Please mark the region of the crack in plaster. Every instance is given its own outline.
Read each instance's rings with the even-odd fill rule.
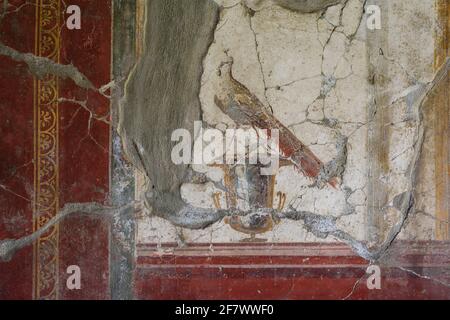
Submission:
[[[0,42],[0,55],[8,57],[16,61],[26,63],[31,73],[40,79],[49,74],[57,76],[63,79],[70,78],[78,86],[82,88],[94,90],[100,92],[102,91],[95,89],[95,88],[91,81],[74,66],[72,64],[66,65],[57,63],[47,58],[37,56],[31,53],[22,53]]]
[[[312,13],[321,11],[338,4],[346,0],[244,0],[245,5],[251,8],[252,10],[257,11],[269,5],[275,4],[283,8],[298,12],[305,13]]]
[[[366,274],[364,271],[364,274],[356,281],[352,287],[352,288],[349,294],[343,298],[341,299],[343,300],[347,300],[351,298],[351,297],[355,292],[361,281],[365,278],[366,278]]]
[[[397,268],[408,273],[420,278],[432,281],[444,286],[450,288],[450,283],[447,283],[438,279],[425,275],[419,273],[413,270],[403,267],[399,266]]]
[[[76,214],[101,215],[111,216],[118,215],[122,215],[130,209],[138,210],[139,206],[139,202],[133,202],[120,207],[110,207],[95,203],[73,203],[67,204],[53,217],[42,227],[38,230],[26,236],[16,239],[5,239],[0,241],[0,261],[10,261],[17,251],[25,247],[30,245],[42,236],[55,225],[70,216]]]

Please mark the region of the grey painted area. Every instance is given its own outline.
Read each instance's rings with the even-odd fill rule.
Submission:
[[[170,139],[174,129],[183,128],[193,131],[194,120],[201,120],[201,113],[199,97],[200,81],[203,71],[202,62],[212,41],[219,14],[219,8],[213,1],[207,0],[186,1],[168,0],[154,0],[147,3],[144,48],[144,54],[128,81],[124,100],[120,107],[120,117],[119,130],[128,156],[133,162],[149,179],[154,186],[152,192],[147,196],[147,200],[154,202],[157,194],[163,194],[173,200],[159,202],[169,206],[167,211],[176,212],[185,207],[178,191],[188,171],[186,166],[174,164],[171,160],[171,151],[174,144]],[[157,205],[152,208],[158,209]]]
[[[133,274],[135,263],[135,221],[132,208],[126,214],[113,217],[111,225],[110,248],[110,282],[111,298],[117,300],[133,299]],[[117,85],[113,93],[112,110],[116,110],[120,99],[123,93],[124,80],[136,61],[135,42],[136,16],[136,1],[115,0],[113,4],[114,8],[113,43],[113,77],[117,81]],[[111,134],[111,201],[114,206],[121,206],[134,200],[134,169],[124,158],[122,142],[114,127]],[[117,114],[113,113],[113,117],[115,125],[117,122]]]

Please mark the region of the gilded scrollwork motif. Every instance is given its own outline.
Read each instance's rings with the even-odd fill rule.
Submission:
[[[56,231],[55,229],[50,235],[39,240],[40,252],[39,262],[42,266],[39,275],[39,285],[38,289],[41,294],[41,298],[50,299],[57,299],[57,285],[58,279],[54,276],[58,274],[58,256],[54,254],[58,249],[57,239],[54,235]]]
[[[35,187],[34,222],[35,231],[40,228],[56,215],[59,208],[58,155],[58,77],[49,75],[42,79],[35,79],[35,100],[34,104],[35,112]],[[54,226],[35,243],[34,252],[34,299],[58,299],[58,264],[59,256],[58,252],[59,232],[59,226]],[[59,62],[60,40],[59,30],[61,13],[61,0],[36,0],[37,19],[36,24],[36,55],[44,57]]]
[[[40,97],[40,102],[42,105],[55,103],[57,96],[56,87],[56,79],[52,79],[49,81],[41,81],[41,86],[40,91],[41,93],[39,99]]]

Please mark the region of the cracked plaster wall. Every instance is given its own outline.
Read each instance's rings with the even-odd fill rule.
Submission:
[[[147,4],[144,49],[142,57],[126,81],[125,94],[118,107],[118,132],[129,160],[144,175],[143,185],[137,188],[137,199],[144,202],[149,216],[138,223],[138,242],[226,242],[243,240],[244,234],[229,228],[225,216],[236,215],[251,223],[259,215],[269,215],[279,223],[263,235],[269,242],[286,242],[344,241],[365,258],[378,258],[398,235],[404,239],[434,239],[433,196],[436,174],[432,165],[434,129],[430,99],[447,79],[449,62],[435,68],[435,46],[440,29],[434,2],[377,2],[384,10],[383,29],[379,31],[367,31],[365,8],[369,1],[349,0],[333,5],[325,0],[321,8],[301,11],[273,1],[251,3],[234,0],[217,3],[207,0],[192,3],[156,0]],[[273,195],[282,195],[267,209],[254,209],[250,202],[249,180],[244,167],[238,165],[234,171],[237,196],[235,208],[230,211],[222,187],[228,185],[222,171],[208,166],[177,166],[171,162],[171,133],[178,128],[192,129],[193,121],[202,119],[205,126],[224,130],[238,125],[219,108],[216,97],[227,85],[219,69],[232,57],[230,78],[246,88],[244,92],[299,139],[302,148],[308,148],[322,161],[316,179],[325,179],[329,185],[305,177],[291,165],[282,167],[275,178]],[[57,64],[42,58],[20,52],[1,44],[0,54],[25,62],[37,77],[49,73],[70,78],[83,88],[91,82],[73,66]],[[0,243],[5,256],[14,251],[14,241]],[[370,254],[365,244],[367,241],[378,249]],[[113,84],[108,84],[96,90],[102,93]],[[15,242],[28,243],[32,236]],[[287,205],[280,206],[284,193]],[[422,50],[421,43],[433,43]],[[68,214],[80,207],[75,204]]]
[[[199,95],[203,121],[208,126],[222,129],[235,127],[235,123],[214,104],[214,96],[221,84],[217,71],[218,66],[230,56],[234,58],[233,76],[250,90],[285,125],[325,163],[333,160],[339,153],[339,140],[347,137],[347,151],[341,185],[336,189],[311,187],[312,181],[304,177],[291,166],[281,168],[275,182],[275,192],[287,193],[287,203],[296,209],[337,218],[337,226],[359,240],[372,240],[383,241],[391,227],[401,220],[402,213],[395,205],[395,199],[408,190],[409,178],[408,171],[414,158],[416,133],[420,121],[415,113],[414,106],[426,86],[434,77],[434,47],[437,29],[435,1],[364,1],[360,0],[330,1],[317,9],[293,10],[274,1],[260,1],[216,0],[221,9],[213,40],[203,61],[203,70]],[[191,230],[174,226],[161,218],[144,218],[138,225],[138,242],[234,242],[244,239],[246,235],[233,230],[222,221],[202,230]],[[433,135],[428,131],[424,145],[427,151],[421,166],[421,177],[417,189],[428,191],[417,195],[416,202],[430,214],[416,214],[409,220],[400,236],[404,239],[433,239],[435,222],[432,216],[434,211]],[[184,201],[192,206],[210,209],[214,209],[213,194],[221,191],[220,204],[226,203],[224,194],[214,182],[223,183],[223,173],[220,169],[197,166],[193,169],[204,174],[212,181],[204,184],[184,183],[180,190]],[[303,222],[284,220],[272,230],[261,236],[271,242],[297,242],[336,241],[333,237],[319,239],[302,227]],[[369,31],[366,27],[367,16],[363,8],[372,2],[382,7],[383,29],[378,31]],[[245,179],[241,173],[238,190],[244,200],[238,200],[238,207],[243,210],[247,209]],[[385,110],[380,119],[380,110]]]
[[[439,131],[434,126],[439,116],[439,98],[447,92],[449,61],[436,66],[436,47],[443,28],[438,24],[436,1],[330,0],[315,1],[263,0],[204,0],[193,3],[168,0],[147,2],[145,46],[141,60],[127,78],[124,98],[121,93],[113,97],[114,119],[119,121],[115,150],[122,139],[130,165],[139,171],[135,203],[118,188],[117,207],[106,207],[96,203],[67,204],[43,229],[17,240],[7,239],[0,241],[0,258],[7,261],[18,250],[33,242],[54,224],[77,212],[113,216],[118,242],[125,242],[116,252],[123,258],[115,264],[120,278],[124,267],[132,269],[134,242],[121,237],[122,233],[128,237],[133,233],[134,211],[148,213],[138,221],[137,243],[190,242],[239,242],[248,236],[230,228],[224,217],[230,214],[241,215],[245,221],[251,221],[255,214],[268,213],[281,220],[273,229],[258,236],[270,242],[303,242],[344,241],[367,260],[378,260],[396,238],[408,240],[428,240],[436,238],[437,183],[439,174],[435,161]],[[236,168],[238,198],[236,209],[228,211],[223,186],[227,184],[222,170],[205,166],[177,167],[170,163],[170,133],[177,128],[191,128],[194,120],[203,120],[204,125],[222,130],[238,125],[218,108],[215,96],[225,85],[218,70],[229,57],[233,57],[232,76],[244,86],[325,164],[319,175],[325,183],[336,176],[340,180],[337,189],[307,178],[292,166],[282,167],[276,177],[273,195],[286,194],[286,204],[282,211],[251,208],[248,173],[242,166]],[[22,53],[0,43],[0,54],[27,64],[31,73],[39,77],[51,74],[70,79],[80,87],[96,91],[109,98],[105,93],[109,88],[123,85],[112,82],[97,89],[74,65],[64,65],[26,53]],[[367,31],[364,7],[373,3],[382,7],[383,27],[381,31]],[[127,286],[117,297],[130,295],[131,277],[117,282],[118,291]],[[365,242],[380,249],[369,253]],[[280,198],[275,197],[273,207],[279,206]],[[95,116],[86,104],[78,104]],[[218,192],[220,196],[213,202],[213,195]]]

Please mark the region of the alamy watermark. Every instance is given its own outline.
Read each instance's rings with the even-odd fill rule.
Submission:
[[[377,5],[370,5],[366,8],[366,12],[368,15],[366,24],[368,29],[373,31],[374,30],[379,30],[382,28],[381,13],[381,8]]]
[[[66,25],[69,30],[75,30],[73,29],[80,30],[81,28],[81,10],[79,6],[77,5],[69,5],[67,8],[66,13],[69,14],[69,15],[66,21]]]
[[[67,289],[72,290],[80,290],[81,288],[81,270],[79,266],[77,265],[71,265],[67,268],[66,272],[69,276],[66,281],[66,285]]]
[[[367,278],[366,284],[368,289],[371,290],[381,290],[381,268],[377,265],[371,265],[366,269],[366,274],[367,274],[371,275]]]

